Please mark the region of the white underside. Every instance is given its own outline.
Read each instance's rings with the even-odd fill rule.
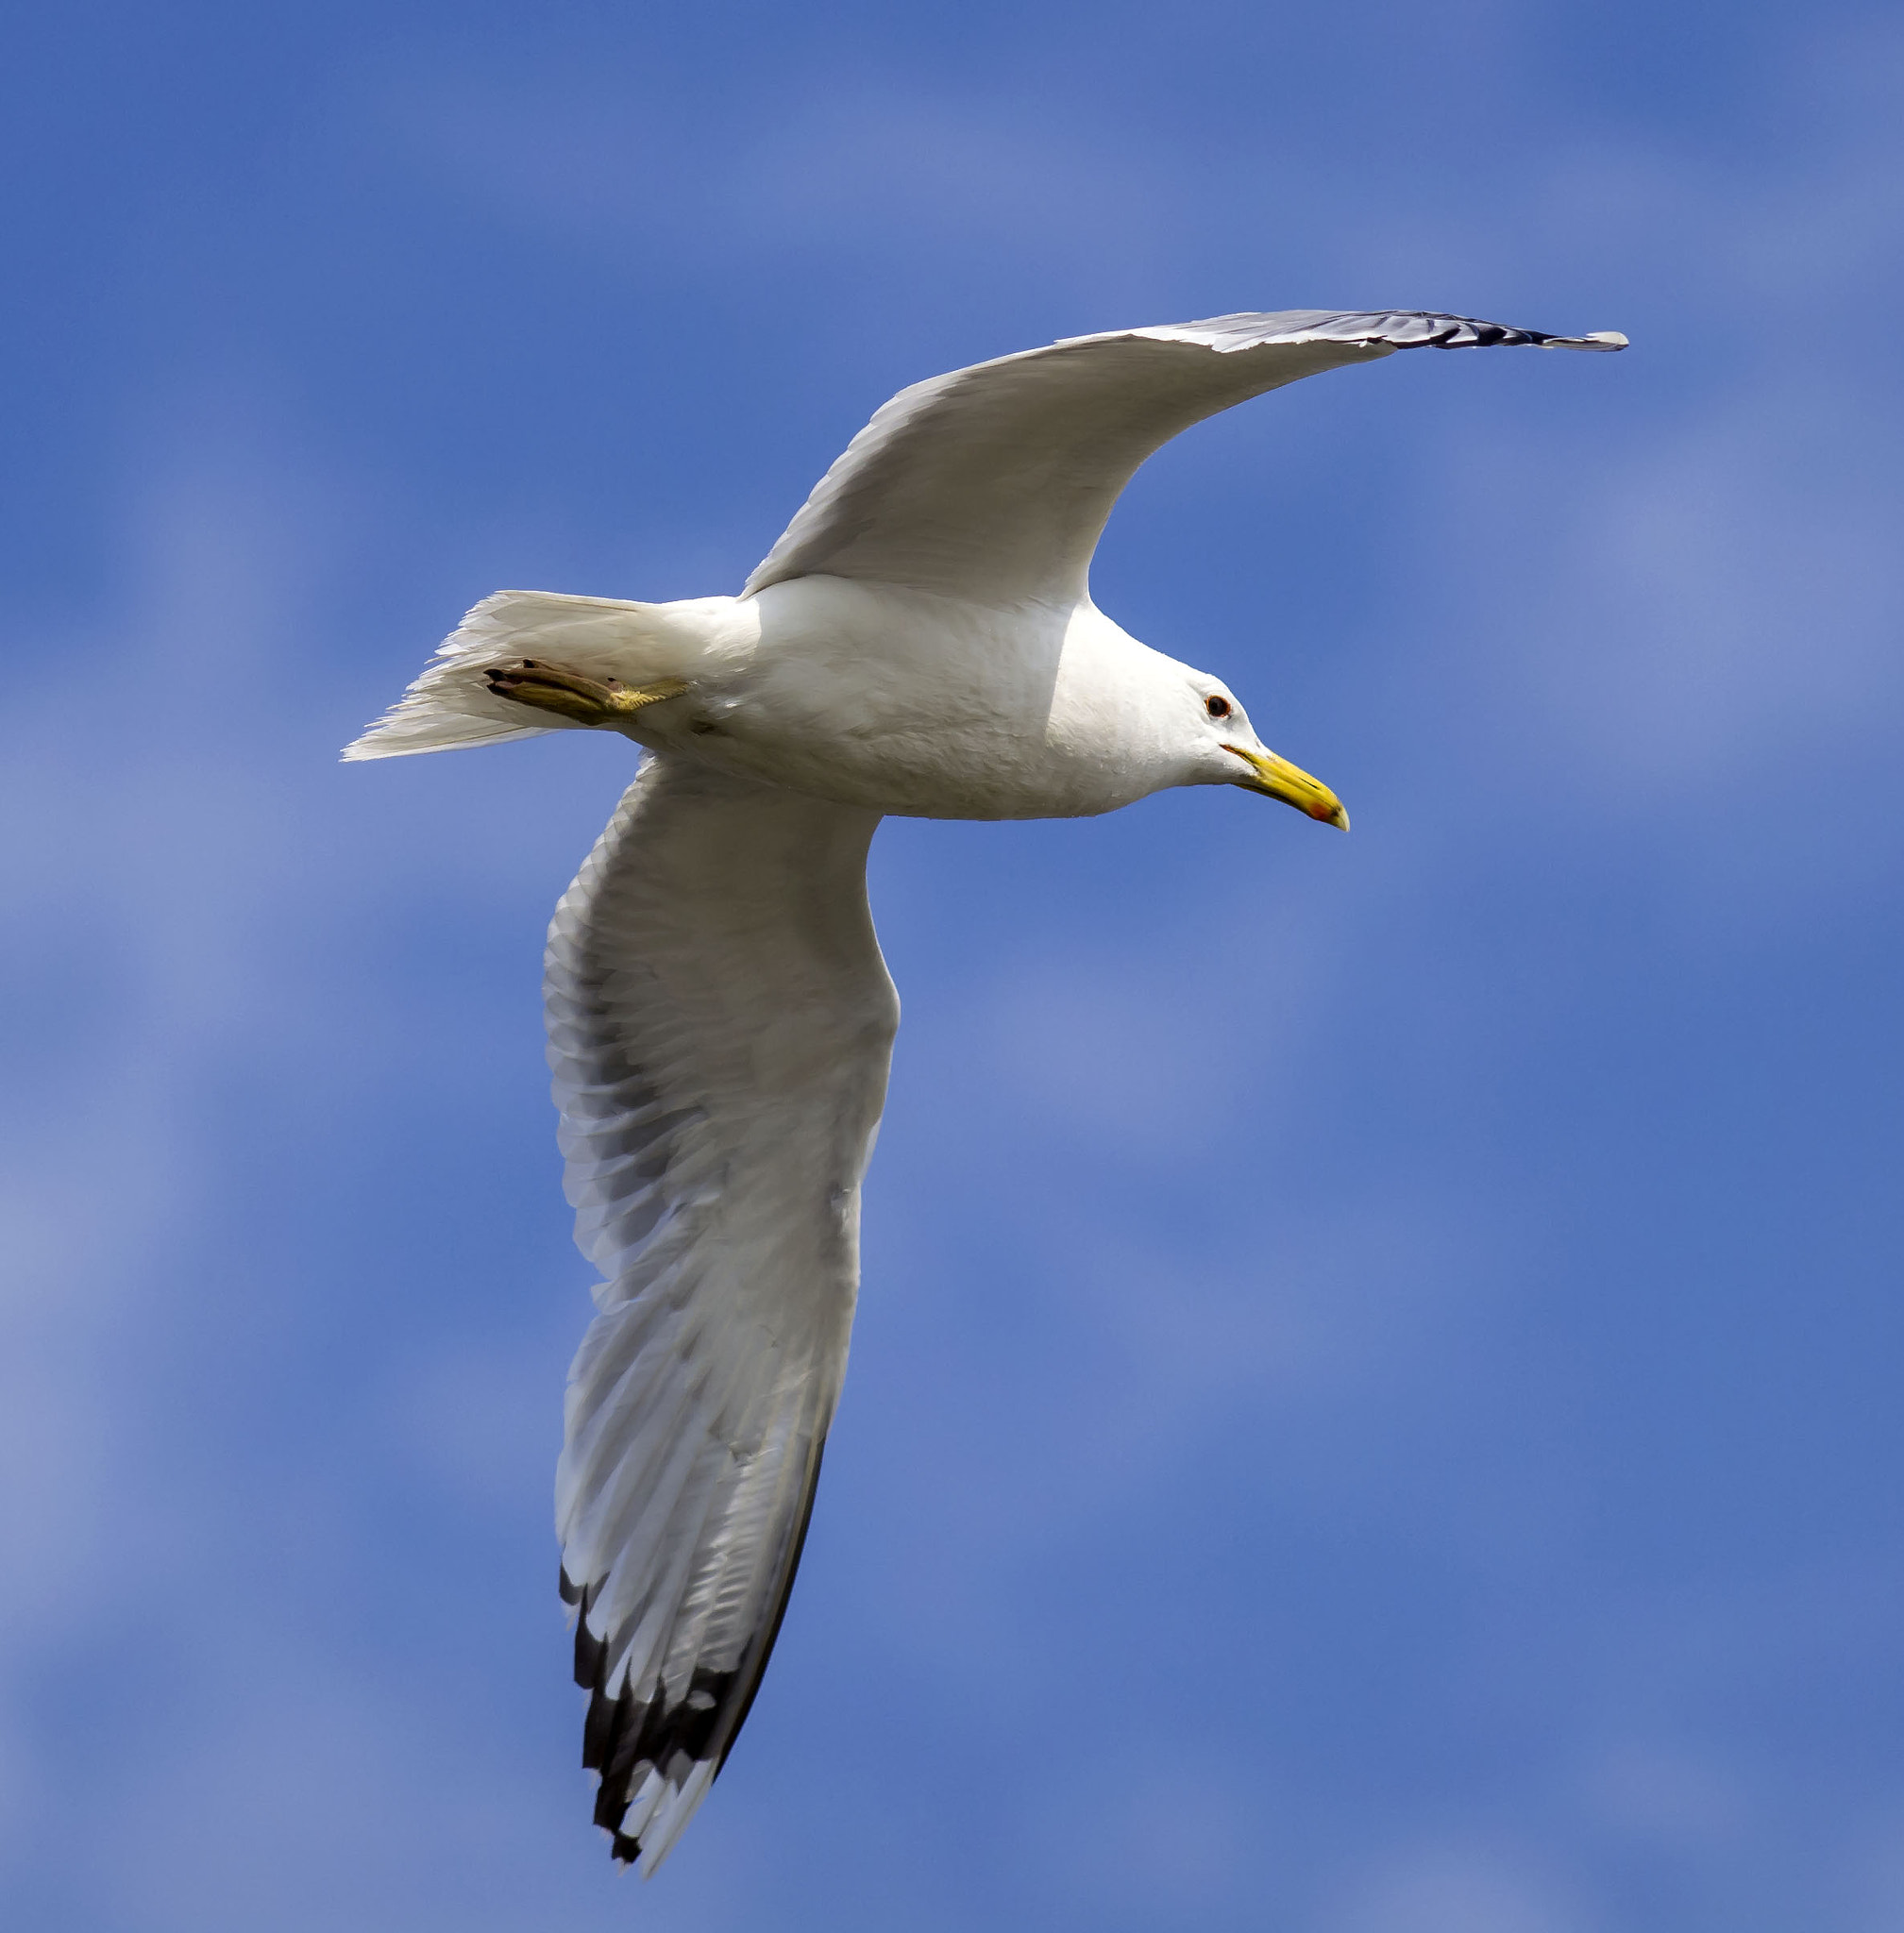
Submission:
[[[632,685],[681,678],[691,689],[643,710],[619,730],[649,747],[819,798],[889,814],[977,819],[1101,815],[1169,785],[1233,776],[1197,766],[1204,744],[1186,748],[1180,728],[1208,680],[1135,640],[1086,600],[1062,610],[1036,602],[1006,609],[946,596],[821,576],[772,584],[755,596],[649,604],[523,592],[501,592],[475,609],[399,705],[345,754],[368,759],[480,743],[565,727],[484,688],[485,667],[523,656]]]

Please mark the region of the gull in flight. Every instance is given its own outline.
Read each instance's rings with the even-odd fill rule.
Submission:
[[[638,774],[553,917],[545,960],[548,1053],[578,1244],[605,1278],[569,1377],[556,1500],[563,1599],[574,1609],[576,1678],[590,1695],[582,1749],[615,1858],[653,1874],[706,1794],[749,1712],[789,1598],[844,1370],[858,1283],[861,1185],[880,1120],[899,1009],[868,911],[864,862],[883,815],[983,819],[1101,815],[1173,785],[1238,785],[1345,829],[1347,813],[1327,786],[1265,747],[1229,686],[1134,639],[1092,604],[1087,566],[1116,497],[1145,457],[1200,419],[1304,377],[1419,347],[1623,348],[1623,335],[1559,337],[1439,313],[1293,311],[1087,335],[978,364],[905,389],[878,411],[828,472],[740,594],[658,604],[506,590],[477,604],[398,703],[344,753],[355,761],[491,743],[564,728],[617,731],[646,748]]]

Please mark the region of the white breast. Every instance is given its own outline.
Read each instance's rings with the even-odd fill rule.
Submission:
[[[773,584],[750,600],[703,600],[681,609],[683,621],[707,629],[693,694],[642,714],[640,737],[724,767],[838,801],[900,815],[971,818],[1084,815],[1116,809],[1180,777],[1155,726],[1163,692],[1186,672],[1127,635],[1087,602],[1064,611],[1037,603],[1002,609],[944,596],[820,576]]]

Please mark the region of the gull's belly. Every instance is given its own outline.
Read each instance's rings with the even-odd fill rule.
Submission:
[[[655,711],[652,734],[708,762],[837,801],[904,815],[984,818],[1082,815],[1112,810],[1153,789],[1125,755],[1113,720],[1079,726],[1059,704],[1067,653],[1077,650],[1080,614],[1038,607],[1005,610],[835,579],[807,578],[771,586],[753,600],[760,628],[750,648],[712,663],[692,697]],[[1083,620],[1116,631],[1088,607]]]
[[[706,737],[697,749],[712,761],[812,795],[892,815],[965,819],[1070,816],[1102,813],[1130,802],[1130,795],[1031,739],[1003,740],[989,731],[911,730],[898,726],[870,734],[821,741],[805,734],[735,732],[718,748]]]

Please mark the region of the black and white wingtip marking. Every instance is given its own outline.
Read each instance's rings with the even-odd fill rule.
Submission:
[[[1238,313],[1177,325],[1137,329],[1128,333],[1146,339],[1194,343],[1226,354],[1272,345],[1338,343],[1374,349],[1443,348],[1529,345],[1596,352],[1619,351],[1628,346],[1628,338],[1614,330],[1565,336],[1433,311],[1294,311],[1262,314]]]
[[[612,1857],[621,1865],[634,1864],[644,1853],[644,1838],[672,1797],[677,1804],[692,1790],[695,1800],[717,1773],[726,1752],[715,1742],[723,1714],[732,1706],[738,1673],[695,1670],[685,1695],[670,1703],[660,1693],[646,1702],[636,1699],[628,1683],[611,1696],[605,1684],[608,1644],[589,1628],[588,1614],[598,1587],[578,1586],[564,1568],[558,1584],[564,1602],[576,1607],[574,1676],[578,1685],[591,1694],[583,1732],[582,1765],[599,1776],[593,1821],[610,1835]],[[665,1847],[649,1858],[649,1870],[658,1863]]]
[[[723,1766],[750,1713],[783,1623],[811,1520],[824,1446],[823,1438],[813,1452],[799,1524],[765,1620],[733,1670],[693,1669],[685,1695],[669,1704],[660,1692],[648,1702],[637,1701],[626,1681],[614,1697],[607,1690],[608,1643],[591,1631],[587,1614],[600,1585],[579,1586],[562,1567],[558,1589],[564,1603],[576,1608],[574,1672],[576,1683],[591,1694],[583,1734],[582,1766],[599,1776],[593,1821],[609,1833],[611,1857],[621,1866],[639,1864],[645,1877],[654,1876]]]

